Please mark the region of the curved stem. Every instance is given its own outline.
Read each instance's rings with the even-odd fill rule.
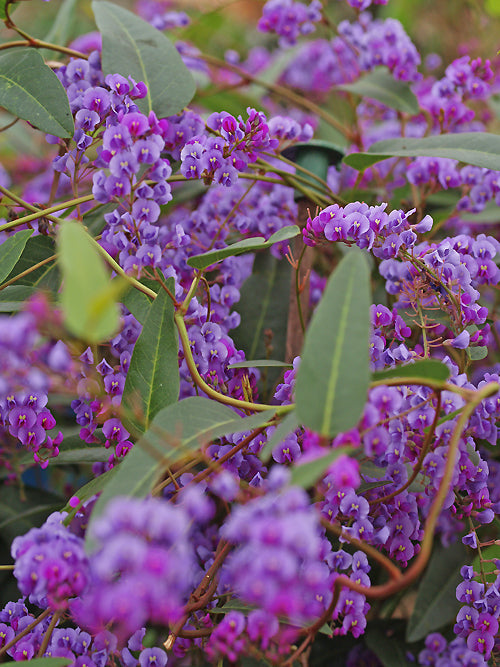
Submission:
[[[94,199],[94,195],[87,195],[57,204],[56,204],[46,209],[37,209],[31,214],[22,217],[0,226],[0,232],[32,221],[40,218],[45,217],[55,222],[59,222],[59,218],[51,217],[50,214],[65,209],[72,206],[76,206]]]
[[[233,72],[239,75],[244,81],[251,82],[272,92],[283,98],[287,99],[300,107],[305,108],[314,113],[340,132],[349,139],[351,138],[351,132],[346,128],[334,117],[312,101],[288,89],[287,87],[265,81],[252,75],[238,66],[230,64],[216,57],[204,54],[194,56],[220,69],[225,69]]]
[[[17,40],[0,44],[0,51],[12,48],[22,47],[43,48],[61,53],[78,58],[88,60],[88,55],[73,49],[43,41],[33,37],[29,37],[24,40]]]
[[[466,405],[457,421],[450,440],[444,473],[427,518],[424,531],[424,537],[421,543],[421,549],[415,560],[398,581],[394,581],[371,587],[363,586],[352,581],[344,575],[340,575],[335,581],[335,587],[339,588],[345,586],[372,599],[384,599],[408,586],[419,577],[427,564],[431,553],[434,533],[439,516],[450,487],[455,467],[460,438],[472,413],[482,400],[497,393],[500,389],[500,385],[495,382],[491,382],[475,393],[474,398]]]
[[[262,166],[267,170],[281,176],[286,184],[293,184],[294,188],[300,191],[304,194],[311,193],[307,196],[314,201],[314,198],[310,196],[314,194],[317,198],[322,200],[327,203],[333,200],[338,203],[346,204],[347,203],[329,191],[329,189],[325,192],[323,185],[311,181],[311,179],[298,174],[294,174],[273,165],[259,157],[255,163],[258,167]],[[313,176],[312,172],[305,171]],[[314,188],[312,192],[310,188]],[[298,167],[292,162],[295,167]]]
[[[428,387],[437,391],[449,391],[459,395],[467,400],[474,400],[477,392],[476,391],[460,387],[443,381],[435,380],[423,377],[401,377],[399,378],[389,378],[371,381],[370,388],[381,386],[410,386],[415,385]]]
[[[196,270],[195,275],[187,294],[178,312],[182,317],[187,311],[190,303],[198,287],[200,281],[203,275],[202,271]]]
[[[263,426],[253,431],[241,442],[233,447],[221,457],[214,461],[210,461],[210,463],[216,464],[217,468],[227,461],[240,451],[245,449],[250,444],[254,438],[258,437],[267,427]],[[199,483],[209,476],[212,471],[213,470],[209,467],[197,474],[190,482],[193,484]]]
[[[174,644],[188,618],[190,613],[197,610],[202,600],[202,606],[206,606],[205,594],[211,591],[211,585],[217,572],[231,549],[231,545],[222,540],[218,544],[213,561],[199,585],[191,595],[185,609],[186,612],[183,617],[174,627],[163,645],[166,650],[170,650]],[[215,593],[216,586],[213,591]]]
[[[221,403],[243,410],[248,410],[254,412],[270,411],[272,410],[276,413],[283,414],[289,412],[294,409],[294,405],[273,406],[241,400],[226,395],[219,392],[206,383],[199,373],[191,351],[188,333],[185,323],[181,314],[178,311],[174,316],[174,320],[177,326],[187,365],[194,382],[201,390],[211,398]]]
[[[401,572],[393,562],[372,546],[358,539],[351,536],[343,531],[341,526],[337,526],[329,522],[325,519],[321,519],[321,523],[327,530],[344,539],[357,549],[362,551],[368,556],[380,564],[387,572],[390,578],[395,581],[399,581],[403,576]]]
[[[313,172],[299,164],[283,156],[281,153],[275,154],[267,152],[263,152],[264,155],[271,158],[277,158],[281,161],[291,166],[293,166],[296,170],[300,171],[311,179],[316,180],[323,188],[327,193],[332,195],[335,201],[337,201],[337,195],[332,192],[326,181]],[[342,202],[343,207],[348,203],[341,199],[338,203]]]
[[[55,254],[31,266],[27,269],[14,277],[10,280],[4,283],[0,287],[0,291],[16,283],[17,281],[56,259],[58,255]]]
[[[153,290],[144,285],[138,280],[127,274],[123,269],[96,240],[89,234],[89,237],[95,247],[104,258],[109,265],[117,274],[126,280],[135,288],[152,298],[155,299],[157,295]]]

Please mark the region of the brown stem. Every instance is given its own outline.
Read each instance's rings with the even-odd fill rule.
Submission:
[[[415,560],[399,580],[372,587],[363,586],[352,581],[344,575],[339,576],[335,581],[335,587],[345,586],[372,599],[384,599],[410,585],[423,571],[430,557],[435,528],[452,480],[461,435],[469,418],[481,401],[499,391],[500,387],[496,382],[490,382],[479,391],[475,391],[475,397],[464,408],[455,426],[450,441],[444,474],[429,512],[425,526],[421,549]]]
[[[231,545],[225,541],[221,540],[218,545],[215,554],[213,563],[207,571],[201,582],[192,594],[186,607],[186,611],[189,609],[196,610],[201,607],[196,606],[200,600],[212,587],[212,581],[227,555],[231,549]],[[174,627],[166,640],[163,644],[166,650],[170,650],[174,644],[177,637],[179,637],[183,627],[189,618],[189,613],[185,613],[183,617]],[[214,592],[218,581],[215,584]]]
[[[441,392],[437,392],[437,403],[436,410],[433,422],[422,446],[420,454],[411,475],[405,484],[400,488],[380,498],[369,501],[371,506],[384,502],[386,502],[398,495],[408,488],[413,482],[422,468],[423,461],[429,450],[431,445],[433,436],[438,422],[441,405]]]
[[[244,70],[240,67],[228,63],[215,57],[206,54],[202,54],[195,56],[220,69],[226,69],[239,75],[245,81],[251,82],[268,90],[275,93],[283,98],[287,99],[296,104],[300,107],[305,108],[316,114],[332,126],[338,130],[349,139],[351,139],[351,134],[349,130],[343,126],[340,122],[319,106],[307,98],[293,92],[286,87],[274,83],[270,83],[252,75]]]
[[[368,556],[380,564],[387,572],[392,580],[399,581],[403,576],[400,570],[395,566],[393,562],[372,546],[365,543],[360,540],[349,535],[343,532],[341,527],[339,527],[329,522],[325,519],[321,519],[322,525],[328,530],[348,541],[353,546],[357,549],[362,551]]]
[[[9,642],[4,646],[0,650],[0,656],[4,655],[5,653],[21,639],[28,634],[42,621],[50,614],[53,612],[50,608],[44,611],[29,625],[25,628]]]
[[[241,450],[246,448],[254,438],[264,431],[267,427],[264,426],[252,431],[243,441],[236,445],[218,459],[215,461],[210,461],[210,464],[215,464],[219,466],[231,458]],[[198,483],[206,478],[212,471],[210,467],[195,476],[191,482],[192,484]]]
[[[59,612],[55,612],[45,633],[37,655],[38,659],[42,657],[47,649],[52,633],[56,626],[60,618],[61,618],[62,612],[58,611]]]
[[[190,630],[188,629],[179,631],[176,637],[185,638],[198,638],[208,636],[212,634],[214,628],[200,628],[202,629]]]

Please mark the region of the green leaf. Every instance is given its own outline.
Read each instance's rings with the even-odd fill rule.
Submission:
[[[299,226],[292,225],[283,228],[274,233],[267,241],[262,237],[254,237],[244,239],[222,249],[212,250],[203,254],[192,257],[187,260],[188,265],[197,269],[204,269],[230,256],[237,256],[244,253],[262,250],[271,246],[275,243],[287,240],[296,237],[300,232]]]
[[[4,20],[7,16],[5,8],[12,0],[0,0],[0,19]]]
[[[103,490],[111,481],[117,473],[120,467],[115,467],[92,479],[87,483],[76,491],[73,496],[79,499],[80,503],[85,502],[97,494],[103,491]],[[72,517],[76,511],[68,502],[61,511],[68,512],[70,516],[65,520],[65,522]]]
[[[416,663],[408,661],[407,652],[409,648],[404,641],[403,632],[403,623],[394,619],[386,621],[376,621],[368,624],[364,637],[366,644],[376,655],[384,667],[412,667]]]
[[[48,43],[56,44],[65,46],[70,39],[73,25],[76,14],[77,0],[63,0],[55,18],[52,23],[51,27],[43,40]],[[40,52],[43,58],[47,58],[51,57],[53,59],[58,56],[55,50],[43,49]]]
[[[292,364],[276,360],[266,359],[257,359],[253,360],[248,360],[241,362],[230,364],[226,367],[229,369],[240,368],[274,367],[282,367],[290,369],[292,368]]]
[[[460,542],[446,548],[436,544],[433,553],[419,587],[414,609],[408,624],[406,634],[407,642],[413,642],[422,639],[429,634],[454,621],[461,604],[456,600],[456,587],[462,580],[460,569],[467,561],[466,550]]]
[[[328,438],[354,427],[360,419],[367,397],[369,382],[370,287],[368,264],[361,250],[353,249],[345,256],[329,279],[322,298],[316,309],[306,335],[295,387],[297,415],[300,423]]]
[[[259,454],[259,457],[263,462],[270,458],[275,447],[285,439],[287,435],[296,429],[299,425],[295,411],[292,411],[285,416]]]
[[[0,283],[3,283],[18,261],[24,249],[29,238],[34,231],[30,229],[20,231],[9,237],[0,245]]]
[[[0,536],[5,540],[11,540],[18,535],[24,534],[35,526],[40,526],[51,512],[59,510],[64,500],[58,495],[49,491],[28,487],[24,488],[24,499],[21,499],[19,487],[4,484],[0,488]]]
[[[142,325],[144,325],[150,309],[152,301],[147,295],[137,289],[130,289],[125,294],[121,300],[123,304],[134,316]]]
[[[56,251],[54,242],[51,238],[41,235],[29,238],[22,254],[10,273],[7,277],[8,282],[41,262],[46,262],[43,265],[20,278],[16,281],[16,285],[20,285],[32,287],[33,291],[37,289],[47,289],[55,293],[59,289],[60,280],[58,268],[55,258]],[[52,256],[55,261],[49,261]],[[0,299],[2,294],[0,291]]]
[[[300,461],[292,467],[290,484],[299,486],[305,489],[312,487],[325,473],[329,466],[340,456],[349,452],[351,448],[343,447],[339,447],[318,458],[301,464]]]
[[[146,447],[151,451],[151,446],[167,458],[168,462],[174,462],[188,454],[199,449],[202,445],[222,436],[229,434],[252,430],[258,428],[267,422],[273,416],[273,408],[243,419],[232,409],[209,399],[201,397],[190,397],[163,409],[158,413],[152,422],[149,429],[139,441],[138,445]]]
[[[21,285],[11,285],[0,290],[0,312],[16,312],[20,310],[24,307],[26,299],[33,295],[35,291],[33,288]]]
[[[326,181],[328,169],[331,165],[339,165],[346,152],[340,146],[329,141],[315,139],[308,142],[300,142],[296,143],[282,151],[282,155],[318,177]],[[317,186],[317,181],[307,174],[302,173],[300,174]],[[298,190],[296,196],[304,196]]]
[[[23,661],[26,666],[33,667],[65,667],[73,662],[73,660],[66,657],[46,657],[42,658],[35,658],[27,661]]]
[[[500,221],[500,210],[498,204],[493,200],[488,203],[483,210],[477,213],[471,213],[467,211],[461,211],[460,214],[461,220],[469,224],[498,224]]]
[[[102,513],[108,502],[114,497],[123,495],[142,498],[150,493],[159,475],[163,472],[165,465],[170,466],[184,457],[198,451],[202,445],[224,435],[255,429],[266,423],[272,415],[272,410],[241,419],[233,410],[214,401],[200,397],[190,397],[162,409],[154,418],[149,429],[134,446],[117,468],[117,475],[105,488],[95,506],[91,516],[91,522]],[[94,544],[89,535],[87,539],[88,549],[92,550]]]
[[[92,6],[97,25],[102,34],[103,39],[102,58],[103,70],[105,74],[119,73],[126,77],[130,76],[137,82],[143,81],[149,90],[145,99],[137,99],[136,103],[142,112],[146,114],[153,110],[159,118],[177,114],[190,102],[195,92],[195,85],[192,76],[175,47],[163,33],[129,11],[110,2],[93,0]]]
[[[240,299],[233,309],[241,315],[241,325],[231,333],[237,349],[244,349],[247,359],[264,358],[267,354],[265,336],[266,331],[272,332],[271,344],[273,349],[273,355],[279,359],[285,359],[286,353],[287,321],[288,322],[290,290],[292,272],[290,264],[286,261],[277,259],[268,252],[259,254],[255,258],[252,273],[243,284],[240,290]],[[280,371],[269,369],[267,376],[268,385],[271,386],[278,378]]]
[[[136,430],[143,431],[147,429],[154,416],[163,408],[178,400],[179,391],[178,348],[178,336],[174,321],[174,306],[166,291],[162,289],[150,307],[141,333],[135,345],[125,383],[122,401],[123,407],[131,413],[141,415],[140,421],[133,420]],[[175,291],[174,279],[170,278],[165,282],[171,292]]]
[[[372,379],[378,381],[386,379],[399,378],[407,378],[411,379],[416,377],[445,382],[450,377],[450,370],[444,363],[436,359],[422,359],[412,363],[382,371],[377,371],[372,374]]]
[[[102,446],[97,446],[95,447],[84,447],[77,449],[66,450],[60,451],[59,455],[50,462],[52,466],[57,465],[82,464],[98,462],[106,462],[109,460],[110,452]]]
[[[374,99],[393,109],[413,115],[418,114],[420,110],[417,98],[413,93],[407,83],[395,79],[386,68],[378,68],[366,74],[356,81],[352,83],[337,85],[336,88],[362,96]]]
[[[480,573],[484,573],[486,581],[491,584],[495,582],[496,578],[496,564],[492,561],[500,559],[500,545],[494,544],[481,549],[481,554],[476,555],[472,563],[473,570],[478,574],[475,578],[477,581],[482,582],[482,577]]]
[[[466,132],[458,133],[437,135],[421,138],[404,138],[379,141],[370,146],[367,152],[361,153],[352,153],[344,158],[346,164],[361,171],[382,160],[392,157],[411,157],[424,156],[456,159],[461,162],[493,170],[500,170],[500,135],[483,132]]]
[[[91,239],[81,224],[66,219],[60,226],[58,237],[59,256],[58,260],[63,274],[63,285],[61,301],[65,324],[72,334],[89,343],[96,343],[111,338],[119,328],[120,314],[116,299],[118,295],[114,289],[103,260],[95,248]],[[120,287],[121,283],[113,283]]]
[[[470,359],[475,361],[485,359],[488,355],[488,346],[476,346],[474,347],[469,347],[466,349],[467,355]]]
[[[29,122],[42,131],[64,138],[72,137],[74,132],[73,118],[70,109],[67,95],[65,90],[55,73],[45,64],[40,54],[34,49],[15,49],[0,56],[0,105],[13,114]]]

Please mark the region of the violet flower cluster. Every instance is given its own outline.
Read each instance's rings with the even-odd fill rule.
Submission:
[[[309,215],[301,232],[304,244],[324,254],[315,268],[326,273],[339,243],[357,246],[373,256],[388,297],[371,306],[370,362],[372,372],[405,365],[429,356],[439,358],[451,371],[446,390],[438,392],[426,384],[372,385],[358,425],[332,439],[296,426],[275,445],[268,463],[259,456],[278,425],[278,408],[292,405],[300,356],[270,394],[277,415],[258,431],[227,434],[200,448],[192,466],[188,458],[164,473],[159,498],[116,498],[87,526],[95,499],[82,505],[75,495],[76,517],[67,528],[60,513],[13,541],[14,574],[30,605],[55,612],[13,643],[34,619],[24,598],[0,611],[0,644],[16,662],[43,655],[69,658],[76,667],[99,667],[118,663],[131,667],[172,664],[192,664],[201,653],[212,662],[236,662],[250,653],[280,665],[318,620],[329,625],[332,636],[361,638],[367,625],[372,570],[367,553],[405,569],[417,559],[436,495],[441,492],[453,437],[456,445],[456,465],[434,529],[438,539],[448,546],[474,522],[489,529],[500,508],[500,466],[494,457],[500,418],[500,399],[494,395],[474,407],[456,439],[455,431],[467,398],[500,379],[499,368],[477,368],[472,378],[465,373],[475,348],[493,349],[497,329],[492,293],[500,281],[496,236],[456,229],[450,217],[444,239],[425,210],[426,197],[440,190],[461,189],[456,212],[480,212],[490,200],[500,203],[500,173],[439,158],[416,158],[407,165],[392,161],[368,170],[360,181],[364,187],[377,178],[391,198],[398,186],[410,183],[420,221],[410,222],[416,210],[364,203],[332,204]],[[294,168],[276,160],[280,150],[292,142],[310,140],[313,130],[305,113],[269,116],[250,107],[245,116],[222,111],[207,115],[188,108],[166,119],[142,114],[134,102],[147,93],[145,84],[117,74],[103,75],[98,51],[57,68],[75,119],[75,134],[70,142],[48,137],[60,152],[44,175],[25,186],[26,200],[47,202],[86,187],[99,205],[108,206],[99,243],[133,279],[173,278],[175,305],[182,303],[193,282],[188,257],[225,246],[236,238],[265,237],[298,219],[293,189],[277,182],[274,171],[294,173]],[[71,404],[83,445],[103,445],[110,457],[93,465],[95,477],[119,464],[135,443],[122,421],[121,400],[141,322],[123,306],[120,330],[103,347],[71,348],[37,333],[36,306],[0,324],[2,462],[15,474],[10,457],[18,442],[30,450],[43,469],[57,453],[63,437],[52,433],[56,420],[47,408],[49,392],[68,387],[77,396]],[[463,56],[453,62],[440,80],[420,75],[420,54],[398,21],[374,19],[363,10],[387,0],[348,0],[358,20],[340,22],[336,38],[308,40],[285,69],[280,82],[319,97],[379,66],[412,85],[422,112],[409,119],[377,102],[360,103],[353,150],[365,149],[376,139],[483,129],[488,114],[473,106],[487,101],[495,89],[491,63]],[[198,374],[226,403],[259,401],[259,370],[229,367],[246,359],[230,333],[243,323],[235,308],[254,257],[228,257],[208,273],[182,313],[197,374],[191,373],[184,350],[179,350],[180,398],[202,394]],[[456,596],[462,606],[454,625],[455,641],[431,632],[416,660],[422,665],[486,665],[497,643],[500,580],[486,584],[466,565]],[[277,35],[281,47],[291,46],[322,20],[320,1],[268,0],[258,28]],[[313,494],[289,483],[289,471],[339,448],[344,452],[319,475]],[[187,16],[146,0],[137,9],[155,27],[161,30],[187,25]],[[176,205],[177,186],[170,183],[173,167],[179,180],[199,179],[207,189],[190,205]],[[334,192],[358,184],[353,170],[330,168],[328,183]],[[242,67],[251,73],[272,63],[266,49],[254,51]],[[313,271],[309,298],[312,308],[319,302],[327,278]],[[177,48],[194,69],[198,52],[186,42]],[[145,629],[158,628],[171,634],[153,647]],[[463,538],[467,547],[478,547],[476,531]],[[247,610],[224,609],[231,602],[247,606]],[[274,258],[283,262],[284,248],[274,248]],[[260,169],[274,178],[259,183]],[[37,233],[48,233],[41,222],[33,224]],[[228,53],[225,62],[238,62],[238,55]],[[241,81],[222,73],[231,86]],[[447,316],[434,323],[431,313]]]
[[[322,17],[321,13],[322,7],[320,0],[311,0],[308,5],[302,3],[294,0],[268,0],[264,6],[262,15],[257,25],[258,29],[264,32],[271,32],[279,35],[279,44],[284,47],[293,46],[300,35],[305,35],[309,34],[315,30],[314,24],[320,21]]]

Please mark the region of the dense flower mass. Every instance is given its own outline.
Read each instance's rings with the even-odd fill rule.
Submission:
[[[482,667],[500,660],[499,566],[500,463],[497,451],[500,417],[499,229],[500,171],[497,127],[500,63],[477,55],[488,40],[480,10],[466,15],[463,43],[429,54],[417,10],[405,24],[391,17],[389,0],[272,0],[242,8],[253,19],[254,37],[229,5],[208,15],[169,0],[137,0],[133,12],[94,2],[98,32],[79,34],[67,48],[26,36],[40,32],[15,23],[7,2],[0,76],[18,46],[43,47],[45,66],[32,48],[21,52],[16,75],[29,93],[38,75],[47,94],[36,88],[37,114],[26,101],[22,121],[5,124],[0,160],[0,476],[0,532],[6,563],[0,563],[0,659],[66,658],[74,667],[157,667],[223,663],[384,665],[386,645],[415,665]],[[415,589],[444,576],[453,586],[425,593],[431,602],[425,607]],[[64,227],[78,229],[81,247],[64,247]],[[2,103],[11,115],[20,112],[5,90]],[[223,58],[204,53],[210,44],[221,44]],[[485,44],[472,47],[470,36],[480,32]],[[434,612],[442,598],[449,613]],[[418,634],[425,614],[427,635]]]

